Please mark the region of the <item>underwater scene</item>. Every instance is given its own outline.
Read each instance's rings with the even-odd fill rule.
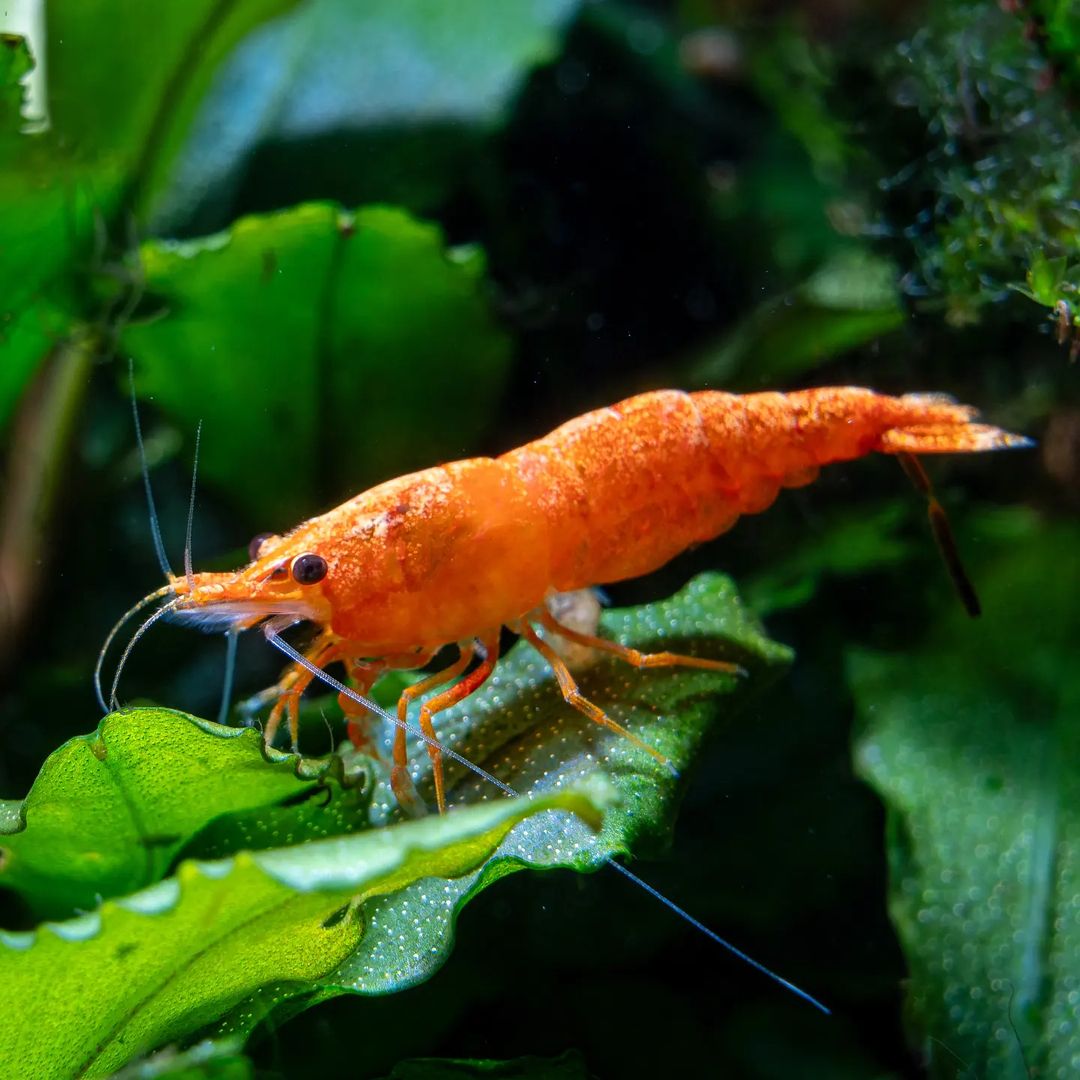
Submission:
[[[1080,2],[1055,0],[18,0],[0,12],[0,1077],[565,1079],[679,1077],[995,1080],[1080,1077]]]

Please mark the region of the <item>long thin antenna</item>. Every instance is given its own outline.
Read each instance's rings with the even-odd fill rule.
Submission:
[[[197,423],[193,461],[191,488],[186,526],[186,533],[184,553],[184,566],[189,592],[193,592],[195,587],[194,582],[192,562],[192,540],[199,453],[201,434],[202,420]]]
[[[264,632],[268,641],[295,662],[305,668],[322,682],[440,751],[446,756],[463,765],[510,796],[520,798],[520,793],[464,757],[424,733],[418,728],[406,722],[319,668],[281,638],[275,625],[271,623]],[[826,1015],[831,1015],[831,1010],[809,994],[751,957],[717,934],[642,879],[611,858],[606,858],[605,862],[708,937],[712,941]]]
[[[167,595],[173,591],[173,586],[169,584],[162,587],[143,598],[131,608],[117,621],[109,632],[99,653],[94,672],[94,684],[96,696],[103,713],[107,713],[109,709],[106,704],[102,689],[101,678],[104,662],[107,652],[118,633],[131,617],[155,600]]]
[[[126,646],[114,674],[114,678],[110,690],[109,702],[113,710],[118,709],[117,690],[120,678],[129,656],[138,641],[154,623],[175,609],[177,601],[173,600],[158,609],[140,625]]]
[[[135,394],[134,365],[133,359],[129,357],[128,370],[133,417],[142,474],[148,507],[152,534],[156,554],[161,570],[165,576],[171,578],[173,574],[165,552],[163,541],[150,481],[149,472],[137,403]]]
[[[231,703],[233,685],[236,663],[237,649],[239,632],[234,628],[230,628],[226,633],[226,658],[221,700],[217,719],[217,723],[224,726],[227,722]]]
[[[716,933],[645,881],[620,864],[610,858],[606,860],[608,864],[702,933],[714,942],[748,965],[779,984],[826,1015],[831,1015],[831,1010],[811,995],[750,956]]]

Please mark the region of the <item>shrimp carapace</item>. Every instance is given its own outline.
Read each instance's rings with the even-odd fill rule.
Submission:
[[[242,630],[270,620],[275,630],[301,620],[320,628],[303,664],[290,667],[267,700],[275,699],[265,731],[269,742],[286,716],[295,746],[299,697],[320,669],[339,660],[362,693],[390,669],[423,667],[447,644],[458,646],[459,660],[405,692],[397,709],[402,721],[411,702],[420,701],[420,724],[429,741],[438,808],[447,807],[432,718],[482,685],[498,658],[500,628],[509,625],[534,645],[551,665],[567,703],[599,723],[624,731],[582,695],[559,652],[544,643],[552,636],[612,651],[638,666],[688,665],[738,673],[727,661],[666,654],[643,655],[561,625],[544,606],[549,596],[646,574],[689,547],[725,532],[743,515],[768,508],[782,488],[809,484],[822,466],[879,451],[911,462],[914,454],[974,452],[1031,445],[1029,440],[975,421],[976,411],[939,395],[884,396],[861,388],[823,388],[790,393],[650,392],[576,418],[543,437],[496,458],[473,458],[439,466],[386,482],[281,536],[258,536],[250,564],[236,572],[171,576],[167,608],[174,617],[205,627]],[[398,726],[393,747],[393,786],[403,802],[416,801],[408,779],[404,728]],[[354,742],[365,744],[365,711],[347,696],[343,700]]]

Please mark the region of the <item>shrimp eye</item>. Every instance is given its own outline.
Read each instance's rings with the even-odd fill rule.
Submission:
[[[252,563],[257,560],[261,548],[266,541],[274,536],[274,534],[268,533],[260,533],[251,540],[248,549],[249,559]]]
[[[321,581],[327,573],[327,562],[320,556],[311,552],[297,556],[291,563],[291,572],[295,581],[302,585],[310,585]]]

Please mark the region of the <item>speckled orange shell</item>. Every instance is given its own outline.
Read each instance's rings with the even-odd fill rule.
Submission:
[[[306,589],[290,586],[311,617],[357,645],[356,655],[391,656],[468,639],[519,618],[542,603],[549,590],[565,591],[641,575],[657,568],[690,545],[720,535],[743,514],[760,512],[772,503],[781,488],[810,483],[821,465],[874,452],[974,452],[1025,443],[997,429],[973,423],[974,410],[934,395],[883,396],[860,388],[827,388],[788,393],[650,392],[578,417],[544,437],[496,458],[470,459],[432,468],[379,485],[264,547],[255,563],[234,575],[198,575],[186,604],[196,607],[212,588],[215,603],[234,598],[253,609],[282,595],[282,587],[266,580],[274,566],[305,551],[319,553],[329,564],[325,580]]]

